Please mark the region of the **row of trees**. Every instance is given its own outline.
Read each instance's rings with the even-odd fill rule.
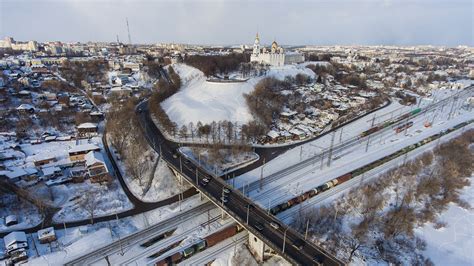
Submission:
[[[265,127],[255,121],[251,121],[242,125],[238,125],[228,121],[220,121],[216,122],[214,121],[208,124],[204,124],[199,120],[195,125],[192,121],[187,125],[182,125],[176,133],[182,140],[190,140],[192,141],[205,139],[208,143],[217,144],[223,144],[244,145],[244,144],[255,140],[260,136],[266,133]]]
[[[227,74],[233,71],[238,71],[241,64],[249,61],[249,55],[242,53],[232,53],[227,55],[211,55],[207,56],[203,55],[196,55],[186,56],[184,61],[185,63],[201,70],[206,76],[210,76],[218,74]]]
[[[375,182],[356,188],[330,205],[301,212],[292,225],[301,231],[305,231],[308,219],[310,225],[309,230],[315,241],[324,239],[323,246],[340,256],[351,261],[353,257],[357,256],[364,260],[371,259],[376,263],[382,261],[394,264],[431,264],[430,260],[423,257],[422,252],[426,245],[423,240],[417,237],[414,233],[415,228],[427,222],[434,222],[439,228],[446,224],[437,220],[441,212],[446,210],[451,201],[465,208],[470,208],[469,204],[463,201],[460,197],[461,189],[470,183],[467,177],[472,176],[474,156],[468,147],[474,142],[474,129],[466,132],[460,137],[448,143],[440,145],[433,153],[428,152],[412,161],[407,162],[402,167],[390,171],[380,177]]]

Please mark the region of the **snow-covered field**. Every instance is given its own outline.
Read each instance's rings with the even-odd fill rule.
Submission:
[[[227,120],[239,124],[244,124],[252,120],[253,117],[248,108],[243,94],[252,92],[254,87],[263,77],[250,78],[247,82],[229,83],[223,83],[207,82],[203,73],[199,70],[193,67],[183,64],[172,64],[173,67],[180,76],[182,81],[182,86],[180,90],[161,104],[163,108],[172,121],[176,122],[178,126],[187,125],[191,122],[195,124],[200,120],[202,124]],[[279,67],[275,67],[270,69],[266,76],[283,79],[287,76],[294,76],[299,73],[314,77],[315,73],[303,66],[289,65]]]
[[[464,188],[462,194],[461,198],[470,204],[471,208],[467,209],[462,208],[455,204],[451,203],[449,209],[441,214],[439,219],[447,224],[445,227],[436,230],[431,223],[415,230],[417,235],[424,239],[428,243],[424,255],[429,258],[437,265],[445,265],[470,266],[474,265],[474,183],[473,185],[474,176],[472,176],[470,186]]]

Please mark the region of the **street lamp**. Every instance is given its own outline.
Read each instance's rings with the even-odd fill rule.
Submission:
[[[287,227],[284,232],[284,237],[283,242],[282,253],[286,252],[285,251],[286,237],[286,233],[289,228],[290,227]]]
[[[246,222],[248,226],[249,218],[249,209],[250,205],[248,203],[247,207],[247,211]]]
[[[200,186],[198,184],[198,169],[196,166],[196,187]]]

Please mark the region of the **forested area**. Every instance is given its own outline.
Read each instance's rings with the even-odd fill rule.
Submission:
[[[107,82],[107,76],[106,74],[109,69],[108,63],[104,60],[73,61],[67,60],[62,65],[60,69],[61,74],[63,78],[69,81],[72,81],[76,87],[83,88],[82,81],[93,82]]]
[[[240,65],[249,61],[249,55],[242,53],[233,53],[226,55],[195,55],[187,56],[184,61],[185,63],[198,69],[202,71],[207,77],[218,74],[222,75],[227,74],[231,72],[239,70]]]

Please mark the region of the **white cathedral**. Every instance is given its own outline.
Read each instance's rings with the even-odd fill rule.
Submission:
[[[265,47],[261,48],[260,45],[260,41],[258,33],[257,33],[254,44],[253,49],[250,60],[251,62],[255,62],[267,64],[274,66],[281,66],[287,64],[291,64],[304,62],[304,55],[297,52],[287,52],[285,53],[283,48],[278,46],[277,42],[273,41],[270,52]]]

